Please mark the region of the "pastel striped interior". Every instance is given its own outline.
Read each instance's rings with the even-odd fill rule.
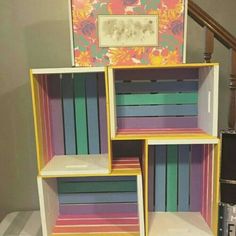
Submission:
[[[137,213],[107,213],[105,214],[83,215],[77,214],[79,215],[60,215],[57,220],[55,226],[53,230],[53,235],[59,235],[63,234],[67,235],[71,233],[76,233],[76,235],[107,235],[111,236],[113,235],[136,236],[140,236],[139,229],[139,221]]]
[[[149,179],[149,189],[154,188],[155,191],[149,191],[154,194],[154,211],[179,211],[181,212],[186,211],[201,212],[206,221],[210,226],[211,220],[212,201],[211,203],[212,187],[212,145],[197,145],[156,145],[154,153],[149,147],[149,158],[154,158],[155,162],[154,181]],[[150,206],[148,210],[152,209]],[[149,198],[149,200],[153,198]]]
[[[113,158],[112,163],[112,169],[117,171],[117,170],[121,171],[130,170],[141,170],[140,162],[138,157],[115,157],[117,158]]]
[[[41,131],[43,137],[41,146],[45,164],[55,155],[95,154],[108,153],[107,121],[106,98],[105,82],[104,73],[78,73],[70,74],[62,74],[36,75],[36,82],[37,86],[36,93],[38,99],[37,110],[40,113]]]
[[[117,132],[121,129],[129,129],[133,128],[138,129],[189,128],[197,128],[198,112],[198,71],[196,68],[182,69],[160,69],[156,68],[142,69],[137,69],[136,68],[124,70],[120,69],[114,70],[114,74],[116,102],[117,126]]]
[[[144,116],[146,117],[118,117],[117,120],[117,124],[120,129],[118,130],[125,129],[162,129],[167,128],[165,129],[186,128],[197,128],[197,118],[196,116],[182,117],[150,117]]]
[[[115,234],[120,235],[139,235],[140,228],[139,223],[137,196],[137,181],[135,176],[99,176],[97,177],[62,178],[58,178],[59,216],[53,230],[53,235],[61,234],[92,235],[111,235]],[[122,158],[118,160],[118,164],[123,164],[123,162],[127,162],[132,165],[136,165],[137,162],[135,158],[128,158],[122,162]]]
[[[179,116],[196,116],[198,108],[197,105],[193,104],[188,104],[186,105],[153,105],[141,106],[143,105],[137,106],[117,106],[117,116],[120,117],[135,117],[154,116],[174,116],[172,117]],[[118,127],[121,128],[123,127]]]

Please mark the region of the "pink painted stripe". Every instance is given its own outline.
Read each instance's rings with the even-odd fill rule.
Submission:
[[[138,164],[120,164],[122,165],[117,164],[113,164],[112,167],[116,169],[120,169],[133,168],[140,168],[140,165]]]
[[[139,160],[113,160],[113,164],[139,164]]]
[[[134,225],[128,226],[124,225],[120,225],[104,226],[105,225],[99,226],[93,226],[87,225],[89,226],[85,226],[81,227],[82,226],[76,227],[67,227],[69,226],[63,227],[59,226],[55,226],[53,230],[53,233],[101,233],[102,236],[104,234],[102,233],[115,232],[139,232],[139,225]]]
[[[49,106],[49,98],[48,94],[47,79],[48,79],[46,74],[44,77],[44,84],[43,82],[44,88],[44,99],[45,115],[45,120],[46,128],[47,138],[48,154],[48,159],[51,160],[53,156],[52,149],[52,144],[51,127],[50,121]]]
[[[63,214],[59,215],[58,219],[93,219],[110,218],[134,218],[138,217],[138,216],[137,212],[128,212],[124,213],[106,213],[88,214]]]
[[[43,90],[44,84],[44,77],[43,75],[39,75],[37,81],[38,79],[38,85],[39,91],[38,89],[39,106],[41,120],[42,134],[43,154],[44,164],[48,163],[49,160],[48,155],[47,135],[46,132],[46,120],[45,115],[44,98],[45,100],[44,92],[44,88]]]
[[[123,117],[117,118],[117,123],[118,129],[159,129],[172,128],[170,129],[179,128],[197,128],[197,123],[198,123],[196,115],[191,117]]]
[[[207,157],[208,149],[208,145],[204,145],[204,149],[203,162],[203,184],[202,182],[203,188],[203,196],[202,211],[202,215],[205,220],[206,220],[207,214],[206,216],[206,211],[207,205],[206,207],[207,197],[207,184],[208,180],[207,165],[208,158]]]
[[[137,219],[126,219],[120,218],[116,219],[112,219],[106,218],[108,219],[89,219],[71,220],[57,220],[56,225],[60,226],[61,225],[99,225],[97,224],[102,225],[107,224],[105,225],[114,224],[138,224],[139,222],[139,220]]]
[[[208,179],[207,196],[207,218],[206,220],[209,226],[211,226],[211,217],[212,219],[211,212],[212,208],[211,204],[212,196],[212,151],[213,147],[212,145],[208,145],[208,166],[207,171],[208,175]]]
[[[118,135],[127,134],[161,134],[205,134],[205,132],[203,130],[199,129],[118,129],[117,132]]]

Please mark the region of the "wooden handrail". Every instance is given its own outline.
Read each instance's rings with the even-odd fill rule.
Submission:
[[[215,38],[216,38],[229,49],[233,49],[236,50],[236,38],[222,26],[207,13],[191,0],[188,0],[188,14],[199,24],[203,27],[206,27],[211,30],[214,34]]]
[[[231,50],[231,68],[229,88],[230,88],[230,102],[229,106],[228,125],[229,129],[235,129],[236,119],[236,38],[207,13],[191,0],[188,0],[188,13],[190,17],[191,17],[199,24],[203,27],[205,27],[205,47],[204,58],[205,62],[209,63],[211,61],[211,57],[213,53],[214,47],[214,38],[221,42],[224,46]]]

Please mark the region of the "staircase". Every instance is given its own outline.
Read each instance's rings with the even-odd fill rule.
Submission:
[[[235,129],[236,119],[236,38],[230,33],[207,13],[191,0],[188,0],[188,15],[198,23],[202,27],[204,27],[205,31],[205,44],[204,57],[204,61],[208,63],[211,62],[212,55],[214,52],[214,39],[216,39],[223,45],[230,50],[231,54],[231,58],[228,58],[231,60],[230,83],[229,81],[230,95],[230,99],[228,119],[228,129]]]

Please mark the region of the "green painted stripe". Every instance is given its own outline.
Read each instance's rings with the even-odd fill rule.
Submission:
[[[75,90],[75,116],[76,124],[77,150],[77,154],[88,154],[88,142],[87,125],[86,106],[85,84],[85,78],[81,76],[86,76],[83,74],[81,75],[75,74],[74,82]]]
[[[58,182],[58,192],[62,194],[63,193],[88,193],[107,192],[132,192],[137,191],[136,181],[117,181],[115,182],[106,181],[102,182],[76,182],[62,183]]]
[[[2,236],[19,235],[20,233],[23,229],[29,218],[31,217],[32,213],[27,211],[25,212],[19,212],[12,222],[11,223],[7,229],[4,233],[5,234],[1,234]]]
[[[167,211],[172,212],[176,212],[177,210],[177,167],[177,160],[178,156],[177,153],[178,149],[177,145],[168,145],[167,148],[167,208],[166,206]]]
[[[193,104],[197,103],[198,99],[198,94],[196,93],[163,93],[161,94],[134,94],[116,95],[116,105],[148,105],[155,104],[153,105],[168,104]]]

